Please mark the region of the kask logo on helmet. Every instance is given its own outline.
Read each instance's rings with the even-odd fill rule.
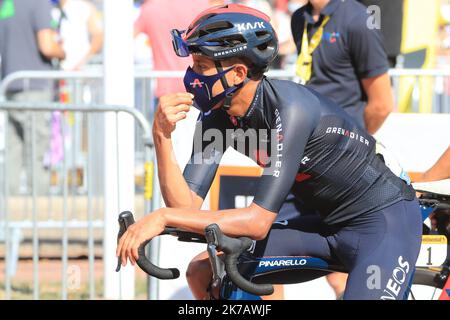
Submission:
[[[238,31],[245,31],[249,29],[253,30],[256,29],[265,29],[265,27],[264,22],[256,22],[252,23],[248,22],[246,23],[241,23],[237,24]]]

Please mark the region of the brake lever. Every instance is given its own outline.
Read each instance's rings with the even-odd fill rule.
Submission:
[[[134,218],[131,212],[128,211],[121,213],[118,220],[119,224],[119,230],[117,238],[117,242],[118,244],[120,239],[127,230],[129,226],[135,223],[135,222]],[[121,258],[119,255],[116,270],[116,272],[119,272],[121,268]]]
[[[221,273],[223,273],[223,268],[220,268],[221,262],[219,257],[217,254],[217,239],[214,232],[211,232],[211,230],[209,230],[205,232],[205,236],[207,243],[207,250],[210,262],[212,268],[213,278],[211,285],[214,288],[219,286],[220,285],[221,277]]]
[[[244,278],[239,272],[237,265],[240,254],[249,249],[252,245],[252,241],[249,237],[232,238],[224,235],[217,224],[211,224],[205,228],[205,234],[208,244],[212,245],[225,253],[225,270],[233,283],[243,290],[256,295],[271,295],[274,291],[272,284],[256,284]]]

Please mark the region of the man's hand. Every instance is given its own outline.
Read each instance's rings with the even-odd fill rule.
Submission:
[[[60,60],[65,59],[65,53],[63,49],[62,42],[56,40],[57,36],[56,32],[51,29],[43,29],[37,32],[37,40],[39,51],[43,55],[48,59],[56,58]]]
[[[160,98],[160,102],[157,109],[153,126],[153,134],[163,134],[165,138],[170,138],[172,132],[175,130],[176,124],[179,121],[186,118],[186,114],[189,110],[192,105],[194,96],[189,93],[177,93],[163,96]]]
[[[139,246],[146,241],[149,240],[163,232],[165,227],[165,221],[161,209],[146,216],[129,227],[120,239],[116,251],[116,256],[121,258],[122,265],[125,266],[128,258],[134,267],[139,256],[138,251]]]

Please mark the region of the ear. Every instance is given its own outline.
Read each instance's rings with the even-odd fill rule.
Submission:
[[[233,78],[234,85],[238,85],[242,83],[247,77],[248,72],[248,68],[246,65],[239,63],[237,64],[235,64],[234,73],[234,80]]]

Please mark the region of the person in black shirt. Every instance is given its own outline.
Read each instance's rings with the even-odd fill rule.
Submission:
[[[298,61],[297,71],[307,86],[324,95],[336,103],[352,116],[359,125],[371,134],[376,132],[393,109],[394,102],[389,77],[387,72],[389,67],[381,33],[373,22],[373,18],[366,12],[367,8],[354,0],[310,0],[309,3],[297,10],[293,15],[291,22],[291,30],[300,58],[308,46],[309,50],[313,49],[310,77],[301,74],[299,66],[301,60]],[[317,39],[315,48],[313,42],[314,36],[320,35],[320,31],[323,35]],[[306,22],[307,39],[303,38]]]

